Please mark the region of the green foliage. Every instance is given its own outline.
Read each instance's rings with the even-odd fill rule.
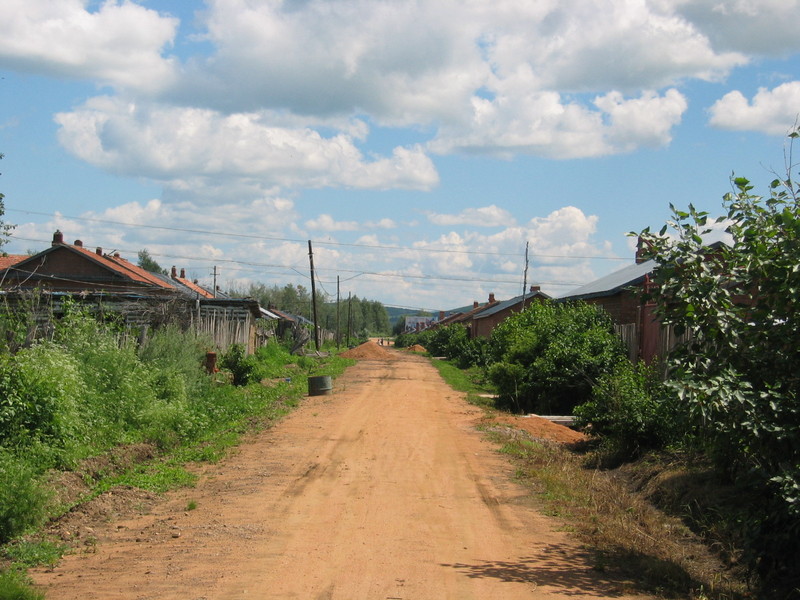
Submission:
[[[16,456],[10,451],[0,447],[0,542],[8,540],[41,523],[46,513],[50,496],[39,483],[39,471],[27,458]]]
[[[233,379],[233,384],[239,386],[244,386],[254,380],[255,374],[255,362],[251,357],[247,355],[244,347],[240,344],[232,344],[222,356],[220,362],[220,367],[231,372]]]
[[[3,556],[14,564],[26,567],[33,567],[43,565],[51,567],[57,563],[68,548],[68,546],[45,540],[38,541],[21,539],[3,548]]]
[[[347,337],[348,319],[350,327],[350,338],[358,337],[365,341],[370,335],[389,335],[391,328],[387,311],[381,302],[361,299],[356,296],[341,299],[337,308],[336,302],[331,302],[318,291],[317,298],[318,321],[321,328],[334,333],[337,329],[337,324],[343,340]],[[229,294],[236,297],[250,297],[258,300],[261,306],[272,307],[313,320],[312,300],[310,291],[302,285],[267,286],[261,283],[255,283],[246,288],[228,290]]]
[[[505,403],[516,411],[546,414],[570,414],[575,406],[589,401],[593,385],[605,374],[611,373],[617,363],[626,360],[624,350],[619,339],[614,333],[610,318],[600,308],[582,303],[570,304],[543,302],[532,304],[524,311],[511,316],[495,328],[490,339],[493,361],[488,370],[489,379],[496,385]]]
[[[468,331],[462,324],[452,324],[442,327],[437,327],[419,332],[399,334],[395,339],[395,346],[400,348],[418,344],[422,345],[432,356],[443,357],[452,361],[460,368],[465,369],[476,366],[485,366],[490,356],[488,339],[480,337],[471,339]]]
[[[0,192],[0,248],[7,243],[11,232],[16,226],[12,224],[7,223],[1,219],[5,215],[4,199],[4,195]],[[5,156],[0,153],[0,160]]]
[[[797,321],[797,307],[800,300],[800,207],[797,184],[788,175],[771,183],[768,197],[756,196],[748,179],[733,178],[734,191],[723,198],[726,217],[716,220],[731,236],[732,244],[709,248],[704,241],[711,231],[708,215],[690,206],[686,212],[672,207],[673,217],[658,234],[645,230],[640,236],[659,265],[653,278],[660,319],[691,334],[691,340],[671,356],[671,375],[674,385],[695,416],[717,464],[741,482],[763,494],[763,514],[752,517],[749,556],[752,564],[768,581],[782,576],[800,564],[800,378],[796,375],[800,357],[800,328]]]
[[[15,571],[8,571],[4,572],[0,572],[0,600],[45,600],[45,595],[31,587],[24,576]]]
[[[11,446],[26,446],[39,439],[62,448],[66,440],[82,437],[87,430],[80,409],[80,400],[86,396],[87,390],[80,368],[80,363],[64,349],[51,343],[42,343],[21,351],[15,355],[0,355],[0,445]]]
[[[138,260],[137,265],[147,271],[163,275],[168,275],[167,270],[161,267],[149,253],[147,249],[143,249],[138,252]]]
[[[98,491],[112,488],[119,485],[125,485],[155,492],[162,493],[176,488],[193,486],[197,479],[197,475],[191,473],[181,466],[170,462],[157,462],[138,466],[119,477],[108,480],[98,487]]]
[[[138,355],[148,371],[154,373],[154,381],[158,398],[184,400],[201,394],[208,385],[208,378],[202,366],[206,351],[213,346],[211,340],[182,329],[175,325],[168,325],[159,329],[147,338],[146,342],[138,351]]]
[[[615,364],[612,371],[601,375],[592,392],[592,400],[575,408],[578,426],[593,436],[602,438],[604,448],[617,459],[627,460],[637,457],[643,450],[661,448],[681,439],[686,430],[685,411],[677,401],[677,395],[664,383],[654,369],[642,363],[635,365],[624,359]]]

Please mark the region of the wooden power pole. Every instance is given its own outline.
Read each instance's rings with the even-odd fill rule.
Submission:
[[[340,279],[337,274],[337,289],[336,312],[336,341],[337,351],[340,347],[340,343],[341,339],[340,332]]]
[[[313,316],[314,338],[315,348],[318,352],[320,349],[320,345],[318,324],[316,296],[315,275],[314,269],[312,245],[311,240],[308,241],[311,281],[312,306]]]

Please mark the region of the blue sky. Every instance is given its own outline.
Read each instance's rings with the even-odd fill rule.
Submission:
[[[800,0],[437,0],[277,0],[139,1],[5,0],[0,6],[0,177],[7,221],[18,225],[5,251],[19,253],[46,248],[54,230],[132,259],[145,247],[163,267],[177,266],[207,284],[216,266],[222,287],[289,283],[309,286],[307,240],[312,240],[321,288],[334,296],[339,275],[342,291],[391,305],[438,310],[522,293],[526,241],[530,245],[527,281],[557,296],[631,262],[633,249],[626,232],[661,226],[669,216],[669,204],[694,205],[718,214],[732,173],[749,177],[765,194],[773,173],[784,170],[785,137],[800,115]]]

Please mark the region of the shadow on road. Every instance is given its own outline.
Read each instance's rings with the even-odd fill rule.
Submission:
[[[630,593],[631,582],[594,568],[592,556],[587,553],[576,554],[573,547],[559,545],[549,545],[541,549],[538,555],[523,557],[516,561],[477,561],[473,563],[442,563],[441,566],[454,569],[471,578],[490,578],[505,582],[528,583],[538,586],[558,587],[561,595],[580,597],[586,595],[613,598],[622,597]]]

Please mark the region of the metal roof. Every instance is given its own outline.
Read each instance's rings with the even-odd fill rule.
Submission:
[[[521,303],[523,300],[523,295],[522,295],[500,302],[477,314],[473,319],[480,319],[488,317],[501,311]],[[543,297],[549,300],[550,296],[540,291],[536,292],[529,292],[524,295],[525,300],[536,297]]]
[[[656,268],[657,264],[653,259],[644,262],[631,265],[582,286],[560,297],[559,300],[575,300],[609,296],[613,295],[628,287],[642,283],[646,275],[650,273]]]

